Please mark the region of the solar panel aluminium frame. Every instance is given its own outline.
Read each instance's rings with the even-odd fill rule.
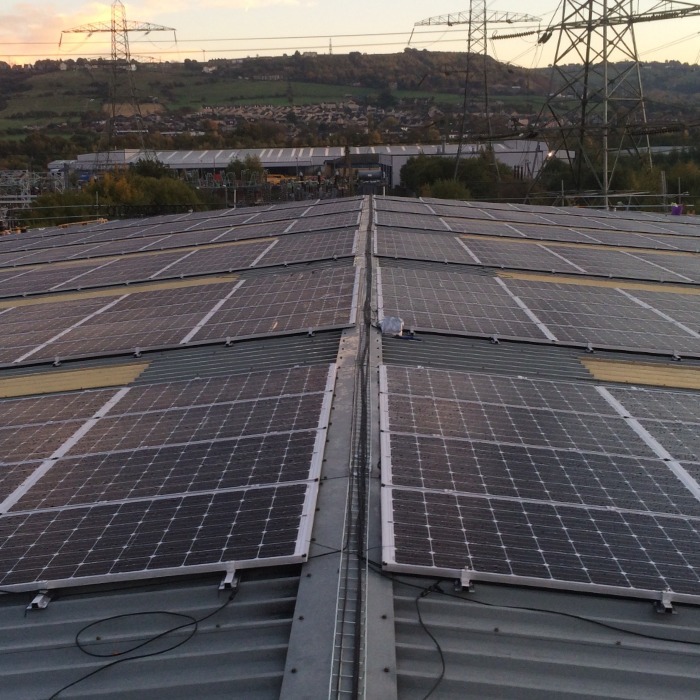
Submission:
[[[180,576],[219,573],[229,579],[239,570],[301,564],[307,561],[310,545],[325,449],[337,374],[337,363],[328,364],[328,370],[314,443],[304,499],[300,515],[294,554],[260,559],[235,560],[192,565],[88,576],[3,585],[3,590],[11,592],[24,592],[51,591],[60,589],[174,577]],[[305,482],[291,481],[286,484],[251,486],[229,489],[221,493],[262,490],[298,485]],[[8,511],[7,516],[12,517],[13,513]],[[101,504],[89,504],[96,507]]]
[[[667,605],[674,602],[698,605],[700,601],[700,595],[656,590],[623,587],[610,585],[487,572],[468,568],[457,569],[400,563],[396,561],[396,553],[393,513],[393,491],[412,491],[416,489],[393,486],[391,477],[392,471],[391,433],[389,416],[389,387],[386,363],[379,366],[379,392],[381,489],[380,500],[381,519],[382,568],[390,572],[425,576],[440,577],[455,579],[464,588],[469,589],[473,583],[477,581],[510,585],[517,585],[536,588],[598,594],[637,599],[646,599]]]

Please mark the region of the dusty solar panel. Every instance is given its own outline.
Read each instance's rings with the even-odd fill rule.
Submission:
[[[17,305],[0,311],[6,333],[0,341],[0,362],[12,363],[124,351],[250,336],[312,331],[329,327],[347,327],[355,323],[358,280],[356,268],[346,265],[330,268],[240,280],[213,279],[189,284],[178,282],[155,288],[143,287],[132,293],[127,286],[109,295],[64,300],[59,297],[43,299],[33,305]]]
[[[319,365],[232,376],[51,396],[38,422],[28,425],[27,441],[15,446],[0,483],[0,587],[20,590],[83,584],[208,571],[222,571],[303,561],[307,556],[317,488],[335,378],[335,366]],[[97,410],[70,421],[62,420],[64,410],[78,398]],[[14,407],[19,401],[0,402],[0,411]],[[48,437],[42,443],[33,438],[44,432]]]
[[[387,316],[397,316],[403,319],[406,328],[480,334],[543,339],[547,337],[508,293],[501,288],[493,277],[442,270],[418,270],[383,266],[378,272],[377,281],[380,296],[378,308],[380,319]]]
[[[694,447],[689,433],[649,435],[659,425],[669,425],[667,418],[647,419],[656,404],[664,404],[663,416],[683,414],[689,399],[679,392],[655,391],[656,402],[648,405],[640,398],[625,405],[630,389],[384,365],[381,370],[381,387],[383,552],[385,566],[393,570],[492,581],[655,598],[667,592],[676,599],[700,602],[700,487],[681,458]],[[635,409],[645,405],[645,420],[635,418]]]
[[[403,230],[390,227],[378,227],[376,233],[374,241],[374,252],[376,256],[409,259],[431,260],[438,262],[453,262],[465,264],[478,264],[473,255],[470,255],[466,245],[456,235],[445,232],[435,232],[429,235],[411,230]]]
[[[589,343],[615,347],[640,349],[670,353],[681,352],[700,353],[700,334],[687,324],[700,302],[697,296],[680,292],[649,292],[632,288],[626,290],[621,282],[620,287],[568,284],[530,279],[507,278],[502,281],[559,341]]]
[[[411,229],[419,229],[429,231],[449,231],[450,227],[444,223],[437,217],[431,214],[426,210],[425,215],[408,212],[379,210],[374,212],[375,223],[379,226],[384,226]]]

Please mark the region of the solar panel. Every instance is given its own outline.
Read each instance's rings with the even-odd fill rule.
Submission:
[[[195,341],[210,341],[249,336],[300,332],[327,327],[346,327],[354,324],[358,284],[356,267],[340,266],[275,276],[273,285],[268,275],[243,280],[212,278],[189,282],[163,283],[159,286],[138,288],[132,292],[129,287],[103,294],[87,293],[86,297],[49,297],[37,300],[36,304],[11,306],[3,314],[3,327],[8,331],[0,340],[0,362],[17,363],[32,360],[62,358],[183,344]]]
[[[251,278],[240,288],[240,293],[220,306],[203,327],[197,330],[189,339],[195,341],[219,338],[277,334],[295,331],[354,325],[355,319],[359,268],[347,266],[322,269],[312,272],[295,273],[277,276],[274,286],[267,277]]]
[[[382,366],[380,371],[383,493],[382,503],[384,564],[392,570],[530,585],[655,598],[667,591],[676,599],[700,603],[700,486],[678,460],[692,444],[691,434],[675,433],[675,441],[658,432],[658,443],[648,439],[645,429],[651,421],[635,422],[633,410],[640,402],[622,405],[631,390],[570,383],[409,367]],[[683,410],[688,399],[675,403],[679,392],[654,392],[674,416]],[[655,404],[645,404],[647,416]]]
[[[375,223],[380,226],[399,227],[409,229],[420,229],[428,231],[432,230],[439,231],[450,231],[449,227],[445,224],[437,217],[430,214],[427,209],[424,216],[415,213],[398,211],[384,211],[380,210],[375,212]]]
[[[376,211],[396,212],[418,214],[434,214],[435,212],[431,206],[425,203],[408,200],[376,198],[375,203],[375,207]]]
[[[682,322],[690,320],[683,314],[659,313],[645,305],[646,292],[635,289],[628,290],[609,286],[582,285],[523,279],[506,279],[502,282],[526,305],[559,340],[666,352],[671,354],[675,351],[700,352],[700,335]],[[654,298],[661,306],[681,304],[687,315],[692,316],[690,309],[697,307],[696,297],[691,294],[664,292],[653,292]]]
[[[387,267],[381,267],[377,279],[380,291],[379,310],[380,319],[387,316],[397,316],[403,319],[406,327],[445,331],[542,339],[546,337],[533,321],[497,283],[493,277],[440,270],[421,270]]]
[[[18,590],[71,586],[118,580],[300,562],[306,559],[335,377],[335,366],[314,365],[235,376],[196,379],[52,396],[43,407],[42,422],[22,426],[30,438],[13,449],[11,462],[3,466],[0,496],[0,587]],[[67,405],[99,407],[80,419],[60,420]],[[0,401],[0,413],[12,413],[12,408],[26,402],[22,415],[29,419],[30,404],[44,399]],[[52,438],[41,443],[34,438],[43,431]]]
[[[700,252],[699,239],[695,237],[675,235],[626,232],[611,230],[581,229],[551,225],[529,223],[527,219],[522,222],[495,221],[475,216],[471,218],[458,219],[446,217],[442,218],[443,225],[455,232],[512,238],[526,238],[545,241],[567,242],[654,249],[680,250],[694,252]],[[421,228],[439,230],[436,224],[425,224],[421,218]]]
[[[476,262],[473,255],[470,255],[466,245],[454,234],[436,232],[431,235],[427,235],[423,232],[385,227],[378,227],[374,243],[374,252],[377,256],[411,259],[431,260],[441,262],[453,262],[465,264],[472,264]]]

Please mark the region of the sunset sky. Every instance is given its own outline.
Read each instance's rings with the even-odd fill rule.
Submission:
[[[399,52],[409,45],[415,48],[448,51],[465,50],[467,28],[441,26],[417,28],[410,38],[414,23],[431,16],[467,11],[469,0],[428,3],[411,0],[194,0],[134,0],[123,2],[128,20],[172,27],[177,32],[129,33],[131,55],[139,60],[182,61],[186,58],[201,60],[292,53],[296,50],[327,53],[332,42],[333,53],[364,52]],[[62,30],[110,22],[112,0],[2,0],[0,8],[0,59],[11,64],[31,63],[42,58],[61,59],[110,55],[109,34],[65,34],[59,49]],[[676,60],[696,64],[700,53],[700,21],[700,17],[636,25],[636,32],[640,58],[644,61]],[[552,61],[555,39],[538,49],[535,37],[489,42],[489,54],[498,59],[529,67],[543,67]],[[490,10],[522,12],[525,5],[529,14],[541,17],[543,28],[562,13],[558,0],[531,0],[527,3],[500,0],[488,4]],[[658,3],[641,0],[638,5],[645,10]]]

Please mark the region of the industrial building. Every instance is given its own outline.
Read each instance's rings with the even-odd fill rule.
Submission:
[[[222,171],[235,159],[243,161],[249,156],[256,156],[268,172],[295,176],[300,174],[314,176],[320,173],[329,175],[348,159],[354,170],[378,170],[386,185],[393,188],[400,184],[400,171],[410,157],[421,155],[455,157],[459,148],[457,144],[417,145],[383,145],[360,147],[312,147],[167,151],[157,151],[148,154],[138,149],[126,149],[114,151],[82,154],[72,161],[54,161],[48,164],[49,171],[57,174],[66,171],[89,175],[106,169],[134,164],[146,156],[154,158],[181,174],[197,172],[202,174]],[[525,178],[535,178],[548,157],[548,146],[544,141],[510,140],[492,144],[497,162],[515,169]],[[472,157],[483,152],[483,144],[466,144],[460,151],[462,157]]]

